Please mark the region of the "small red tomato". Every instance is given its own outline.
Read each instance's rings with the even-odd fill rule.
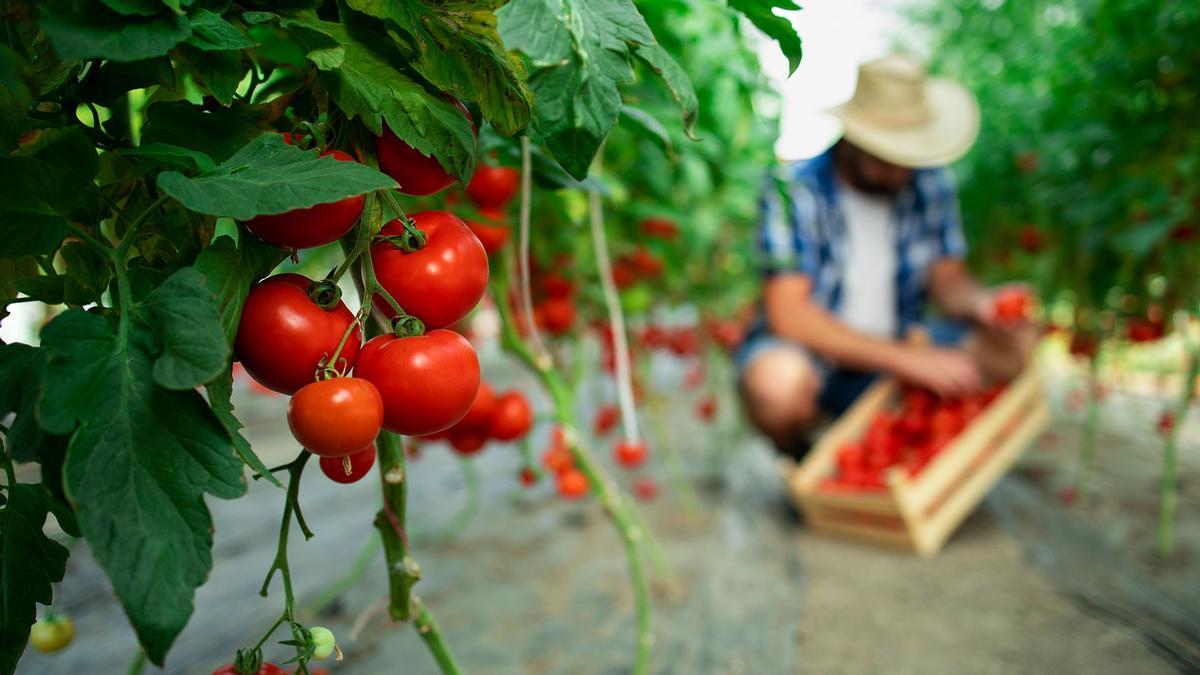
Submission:
[[[711,394],[701,399],[697,406],[697,415],[699,419],[705,422],[710,422],[715,418],[717,410],[717,399]]]
[[[503,393],[497,400],[494,413],[487,431],[489,437],[506,442],[513,441],[525,436],[533,425],[533,413],[530,403],[523,393],[514,390]]]
[[[587,494],[589,488],[587,477],[580,471],[576,469],[570,469],[557,475],[556,482],[556,486],[559,493],[563,498],[571,500],[579,499]]]
[[[635,480],[632,487],[635,498],[643,502],[648,502],[653,500],[657,497],[659,490],[658,484],[651,477],[643,476]]]
[[[836,459],[836,464],[840,475],[847,475],[861,470],[865,465],[865,454],[862,446],[857,443],[847,443],[839,449]]]
[[[244,304],[235,341],[235,352],[248,374],[265,387],[281,393],[292,394],[315,379],[318,364],[333,354],[347,329],[354,321],[354,316],[340,300],[333,309],[325,310],[307,296],[312,281],[298,274],[280,274],[261,281],[252,288]],[[360,330],[355,328],[343,347],[339,359],[353,365],[360,346]]]
[[[537,308],[540,312],[540,324],[545,330],[553,335],[560,336],[569,332],[574,324],[576,316],[576,311],[573,301],[568,298],[548,298],[539,303]]]
[[[519,473],[519,480],[522,485],[526,487],[531,487],[536,484],[538,477],[537,473],[533,468],[526,466],[521,469]]]
[[[635,468],[643,464],[648,454],[646,446],[644,442],[633,442],[626,440],[622,440],[615,445],[613,457],[616,462],[626,468]]]
[[[364,477],[371,469],[376,459],[376,450],[373,444],[343,457],[321,457],[319,462],[322,472],[330,479],[338,483],[348,484],[356,482]]]
[[[486,382],[481,382],[474,401],[464,417],[455,425],[455,429],[465,429],[485,431],[489,427],[496,412],[498,400],[492,387]]]
[[[500,166],[492,166],[481,162],[476,168],[466,189],[467,196],[481,209],[492,208],[502,208],[515,196],[519,188],[520,172],[515,168]]]
[[[376,140],[376,149],[380,170],[396,180],[402,193],[415,196],[427,196],[441,191],[453,184],[456,179],[447,172],[436,158],[423,154],[399,138],[385,124],[382,135]],[[467,119],[471,120],[469,112],[461,102],[452,99],[451,101]],[[474,124],[472,119],[472,129],[474,133]]]
[[[1166,333],[1166,327],[1164,322],[1141,317],[1130,319],[1127,325],[1127,333],[1128,337],[1132,342],[1139,343],[1153,342],[1162,339]]]
[[[505,215],[502,211],[480,207],[479,212],[489,222],[472,220],[465,220],[466,224],[479,240],[488,255],[493,255],[502,250],[511,235],[511,228],[505,221]]]
[[[574,283],[560,274],[553,272],[546,272],[538,276],[537,281],[537,285],[542,294],[550,298],[568,298],[573,295],[575,289]]]
[[[335,202],[319,204],[311,207],[292,210],[284,213],[258,216],[244,223],[245,227],[262,241],[278,247],[300,249],[321,246],[337,240],[351,230],[361,214],[365,200],[365,195],[356,195]],[[340,150],[327,150],[320,157],[333,157],[336,161],[355,162],[354,158]],[[289,144],[293,144],[292,134],[284,133],[283,138]]]
[[[449,442],[454,451],[458,454],[464,456],[471,456],[481,451],[484,447],[488,439],[486,432],[477,428],[456,426],[451,430]]]
[[[410,215],[416,228],[425,234],[427,241],[424,248],[408,253],[384,239],[371,247],[370,255],[380,284],[408,313],[417,317],[430,329],[448,327],[470,312],[483,296],[487,286],[489,270],[487,254],[481,243],[462,220],[445,211],[427,211]],[[398,236],[405,234],[401,220],[394,220],[384,226],[381,235]],[[394,309],[382,296],[376,295],[375,307],[390,318],[395,315]]]
[[[393,335],[380,335],[365,343],[355,366],[355,375],[369,381],[376,386],[384,402],[384,427],[395,433],[420,436],[446,429],[462,419],[474,401],[480,384],[480,370],[478,357],[468,341],[460,335],[448,330],[438,329],[421,336],[399,338]]]
[[[1043,240],[1041,232],[1033,224],[1027,224],[1018,233],[1018,242],[1021,248],[1030,254],[1038,252],[1042,248]]]
[[[647,249],[638,247],[629,258],[629,261],[638,275],[644,278],[652,279],[660,276],[663,271],[663,265],[662,261]]]
[[[289,675],[288,671],[277,665],[270,663],[263,663],[256,675]],[[230,664],[213,671],[212,675],[238,675],[236,670],[234,664]]]
[[[608,435],[616,426],[620,420],[620,409],[615,405],[608,404],[597,409],[593,423],[593,432],[596,436],[601,437]]]
[[[612,273],[614,284],[618,290],[623,290],[629,288],[637,282],[637,273],[628,261],[619,259],[612,266]]]
[[[311,383],[300,389],[290,400],[287,415],[289,427],[299,443],[311,452],[322,457],[342,457],[357,451],[371,444],[381,430],[384,410],[382,398],[374,385],[365,379],[354,377],[338,377]]]
[[[1027,319],[1032,298],[1028,290],[1020,287],[1006,287],[997,291],[993,299],[993,313],[997,321],[1004,323],[1016,323]]]
[[[639,225],[642,233],[648,236],[666,240],[672,240],[676,238],[679,232],[679,228],[672,220],[661,217],[649,217],[642,220]]]
[[[1168,410],[1164,410],[1160,415],[1156,425],[1161,436],[1168,436],[1175,426],[1175,417],[1174,413]]]
[[[569,450],[563,446],[552,444],[543,454],[542,459],[542,463],[545,468],[553,474],[558,475],[574,469],[574,460],[573,456]]]

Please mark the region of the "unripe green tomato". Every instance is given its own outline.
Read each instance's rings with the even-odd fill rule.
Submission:
[[[74,637],[75,631],[73,622],[70,618],[63,616],[40,619],[32,626],[29,641],[36,650],[48,653],[58,651],[68,646]]]
[[[336,644],[336,640],[334,634],[328,629],[324,627],[319,626],[309,628],[310,638],[314,646],[313,657],[319,660],[329,657],[334,651]]]

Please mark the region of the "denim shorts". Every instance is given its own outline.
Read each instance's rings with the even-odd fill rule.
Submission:
[[[823,383],[818,396],[818,404],[822,411],[831,415],[841,415],[870,385],[879,374],[873,372],[853,370],[839,367],[813,354],[801,344],[772,334],[756,325],[747,335],[734,355],[734,364],[739,382],[750,363],[764,352],[778,348],[793,350],[809,359],[821,375]],[[922,324],[933,344],[948,347],[957,346],[964,341],[969,331],[969,325],[963,322],[944,319],[936,319]]]

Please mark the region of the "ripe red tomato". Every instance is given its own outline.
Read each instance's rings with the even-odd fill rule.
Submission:
[[[536,308],[540,324],[544,330],[556,336],[564,335],[570,331],[575,321],[576,311],[573,301],[568,298],[547,298],[539,303]]]
[[[319,464],[322,472],[330,479],[338,483],[348,484],[356,482],[364,477],[371,470],[376,458],[376,450],[373,444],[358,451],[343,457],[320,457]],[[345,467],[348,460],[349,470]]]
[[[575,287],[573,282],[560,274],[553,272],[544,272],[537,277],[537,285],[542,294],[550,298],[568,298],[574,294]]]
[[[715,418],[717,410],[717,399],[711,394],[700,400],[697,406],[697,415],[699,419],[705,422],[710,422]]]
[[[1163,338],[1166,333],[1166,327],[1164,322],[1141,317],[1130,319],[1127,325],[1127,333],[1128,337],[1132,342],[1139,343],[1152,342]]]
[[[481,162],[477,166],[466,189],[467,196],[481,209],[492,208],[503,208],[516,194],[519,187],[520,173],[518,169],[501,166],[492,166]]]
[[[513,441],[525,436],[533,425],[533,413],[530,403],[523,393],[513,390],[504,393],[497,399],[494,414],[488,428],[488,436],[501,441]]]
[[[1175,416],[1173,412],[1169,410],[1163,410],[1160,415],[1157,422],[1157,427],[1160,434],[1166,438],[1174,428],[1175,424]]]
[[[1036,253],[1042,248],[1043,238],[1041,232],[1033,224],[1027,224],[1018,232],[1018,242],[1021,248],[1029,253]]]
[[[463,456],[471,456],[482,450],[488,439],[485,431],[475,427],[457,425],[450,432],[449,443],[456,453]]]
[[[272,663],[263,663],[257,673],[257,675],[290,675],[286,670]],[[212,675],[237,675],[234,664],[229,664],[213,671]]]
[[[333,202],[271,215],[262,215],[245,222],[245,227],[258,238],[267,243],[278,247],[298,249],[321,246],[337,240],[351,230],[361,214],[365,200],[365,195],[357,195]],[[336,161],[355,162],[354,158],[340,150],[327,150],[320,157],[332,156]],[[292,134],[284,132],[283,136],[286,143],[293,144]]]
[[[535,470],[527,466],[521,469],[518,475],[520,483],[525,487],[531,487],[536,484],[538,480],[538,476]]]
[[[627,440],[622,440],[615,445],[613,456],[615,461],[623,467],[632,469],[637,467],[644,463],[648,453],[647,448],[644,442],[639,442],[635,443]]]
[[[542,459],[542,463],[545,468],[553,474],[558,475],[574,469],[574,459],[572,454],[566,447],[556,444],[552,444],[543,454]]]
[[[293,434],[303,447],[321,457],[342,457],[370,445],[379,433],[383,422],[383,401],[374,385],[362,378],[339,377],[307,384],[290,399],[288,410],[288,424]]]
[[[248,374],[265,387],[289,395],[314,380],[319,363],[333,354],[346,330],[354,320],[354,316],[340,300],[332,310],[324,310],[307,296],[311,280],[296,274],[280,274],[261,281],[251,289],[243,308],[235,343],[235,352]],[[339,355],[347,364],[354,364],[361,340],[360,330],[355,328]]]
[[[679,228],[672,220],[661,217],[649,217],[642,220],[639,225],[643,234],[665,240],[672,240],[676,238],[679,232]]]
[[[489,267],[485,248],[462,220],[452,214],[442,211],[427,211],[410,215],[417,228],[427,236],[427,244],[419,250],[408,253],[384,240],[372,246],[370,253],[378,281],[408,313],[421,319],[429,329],[442,328],[452,325],[471,311],[483,296],[487,286]],[[381,233],[386,236],[405,234],[400,220],[393,220],[384,227]],[[375,307],[389,317],[396,315],[393,309],[384,298],[376,296]]]
[[[597,409],[593,423],[593,432],[596,436],[601,437],[608,435],[616,426],[620,419],[620,410],[616,405],[608,404]]]
[[[486,431],[490,425],[497,410],[498,399],[492,387],[486,382],[481,382],[476,397],[464,417],[455,425],[455,429],[466,429]]]
[[[1027,289],[1016,287],[1008,287],[998,290],[993,299],[993,312],[996,319],[1004,323],[1015,323],[1025,320],[1028,316],[1032,297]]]
[[[639,247],[630,255],[629,262],[637,273],[644,278],[655,278],[662,274],[663,269],[663,265],[662,261],[647,249]]]
[[[619,259],[612,264],[612,273],[614,284],[618,290],[623,290],[632,286],[637,280],[637,274],[631,264],[624,260]]]
[[[505,221],[505,214],[499,210],[484,208],[478,210],[482,216],[493,223],[470,220],[465,221],[469,228],[480,241],[488,255],[492,255],[502,250],[511,235],[511,228]]]
[[[376,149],[380,170],[392,177],[398,183],[400,193],[416,196],[427,196],[441,191],[453,184],[456,179],[447,172],[436,158],[423,154],[396,136],[385,124],[382,135],[376,140]],[[467,119],[471,120],[469,112],[461,102],[452,99],[451,101]],[[472,128],[474,133],[474,124],[472,119]]]
[[[369,381],[376,386],[384,402],[384,427],[394,433],[418,436],[446,429],[462,419],[474,401],[480,384],[480,370],[478,357],[468,341],[460,335],[448,330],[438,329],[421,336],[399,338],[393,335],[376,336],[364,345],[355,366],[355,375]]]
[[[557,475],[556,482],[556,486],[559,493],[563,498],[571,500],[579,499],[587,494],[589,488],[587,478],[581,471],[573,468]]]
[[[648,502],[653,500],[657,497],[659,489],[658,485],[651,477],[643,476],[635,480],[632,487],[635,498],[643,502]]]

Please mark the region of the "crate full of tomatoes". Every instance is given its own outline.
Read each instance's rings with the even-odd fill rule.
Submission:
[[[957,400],[941,400],[924,391],[907,387],[888,377],[877,382],[832,425],[801,463],[786,467],[788,487],[813,529],[909,550],[932,557],[1047,424],[1049,417],[1042,381],[1037,368],[1032,365],[1010,384]]]

